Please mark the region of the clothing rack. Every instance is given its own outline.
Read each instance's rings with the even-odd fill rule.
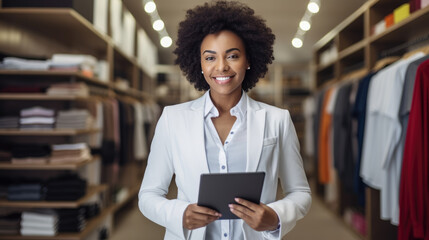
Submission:
[[[428,33],[424,35],[416,38],[412,40],[396,46],[386,50],[381,51],[381,52],[379,55],[379,59],[380,59],[391,56],[397,56],[402,55],[406,52],[409,51],[409,48],[425,42],[429,42],[429,33]]]

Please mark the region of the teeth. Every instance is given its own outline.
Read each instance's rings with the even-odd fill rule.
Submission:
[[[230,79],[230,77],[216,77],[216,80],[220,81],[224,81]]]

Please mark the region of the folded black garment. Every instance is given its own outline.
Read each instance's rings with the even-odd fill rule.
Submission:
[[[81,195],[86,193],[86,187],[75,188],[71,189],[62,189],[56,188],[58,189],[53,189],[48,187],[47,189],[46,187],[46,194],[49,195],[54,195],[69,194],[73,195],[74,194]]]
[[[85,216],[85,213],[86,209],[82,207],[78,207],[80,208],[60,209],[58,209],[56,210],[57,214],[61,220],[61,218],[64,218],[71,216],[73,217],[80,216]]]
[[[51,150],[50,146],[46,145],[15,145],[17,146],[12,146],[11,150],[13,158],[18,158],[37,157],[41,157],[48,156],[51,152]]]
[[[83,194],[69,194],[51,195],[47,194],[45,197],[45,200],[48,201],[73,201],[77,200],[85,195],[85,193],[81,193]]]
[[[8,194],[7,198],[8,198],[9,201],[38,201],[43,200],[43,195],[39,192],[27,192],[23,193],[16,193]]]
[[[100,205],[97,203],[91,203],[93,204],[88,204],[81,206],[81,207],[85,209],[85,217],[86,219],[90,219],[98,215],[99,215],[100,211]]]
[[[43,187],[42,184],[38,183],[24,183],[22,184],[12,184],[8,186],[8,191],[9,195],[11,193],[34,192],[41,192]]]
[[[62,227],[71,226],[78,226],[84,224],[86,224],[86,220],[83,218],[81,219],[72,219],[62,220],[60,219],[58,223],[58,226],[64,226]]]
[[[59,226],[57,230],[57,231],[62,233],[67,232],[81,232],[84,228],[85,230],[86,224],[81,224],[83,225],[71,226]]]
[[[20,233],[20,229],[4,229],[0,228],[0,235],[19,235]]]
[[[65,188],[74,187],[79,187],[86,186],[86,180],[82,179],[76,175],[66,175],[55,178],[53,178],[47,181],[46,185],[48,188],[51,187],[61,187]]]

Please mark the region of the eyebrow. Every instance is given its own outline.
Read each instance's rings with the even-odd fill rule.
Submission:
[[[238,48],[232,48],[225,51],[225,53],[227,53],[231,52],[235,50],[241,52]],[[205,50],[203,53],[203,54],[207,52],[208,53],[216,54],[216,51],[210,50]]]

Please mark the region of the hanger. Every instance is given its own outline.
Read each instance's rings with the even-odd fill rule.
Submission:
[[[406,53],[402,56],[402,59],[406,59],[410,57],[419,52],[423,52],[426,56],[427,55],[429,54],[429,45],[426,45],[421,47]]]
[[[390,57],[386,57],[379,60],[376,63],[372,70],[372,71],[376,72],[387,66],[400,59],[400,57],[398,56],[392,56]]]

